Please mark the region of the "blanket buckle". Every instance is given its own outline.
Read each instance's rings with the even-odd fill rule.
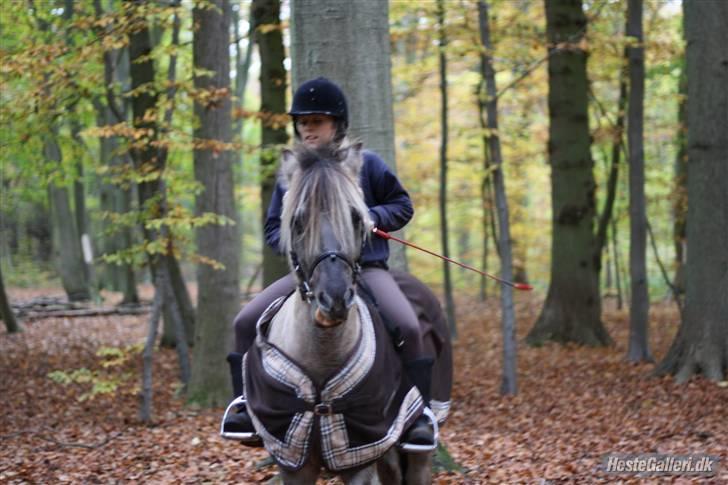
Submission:
[[[333,404],[329,403],[319,403],[314,406],[314,414],[318,416],[330,416],[334,414]]]

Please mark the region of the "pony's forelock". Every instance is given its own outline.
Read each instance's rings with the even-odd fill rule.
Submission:
[[[361,144],[346,144],[342,145],[334,144],[312,149],[300,144],[295,147],[293,151],[287,150],[283,152],[280,175],[287,190],[283,203],[281,222],[281,248],[287,255],[294,245],[292,230],[296,219],[302,229],[294,244],[301,249],[299,256],[304,261],[312,261],[322,249],[320,218],[325,217],[329,220],[335,237],[341,246],[340,250],[351,258],[357,257],[361,248],[361,236],[356,233],[353,224],[352,211],[364,223],[364,237],[368,237],[369,229],[372,225],[358,180],[362,164]]]

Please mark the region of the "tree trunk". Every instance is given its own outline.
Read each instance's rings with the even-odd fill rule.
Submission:
[[[725,47],[728,43],[728,3],[717,0],[686,2],[684,6],[688,87],[687,112],[688,184],[687,250],[690,263],[686,266],[686,290],[683,320],[671,348],[656,370],[656,374],[674,374],[678,382],[686,382],[693,374],[702,374],[709,379],[717,381],[724,380],[728,377],[728,264],[728,192],[725,187],[728,176],[728,123],[728,90],[728,63],[725,56]]]
[[[630,87],[629,94],[628,124],[630,216],[630,276],[632,297],[630,304],[630,331],[627,358],[630,362],[652,361],[648,338],[649,301],[646,265],[646,214],[644,186],[645,182],[643,137],[644,85],[645,70],[642,25],[642,0],[628,0],[627,36],[634,38],[637,44],[627,47],[629,66]]]
[[[617,108],[617,115],[614,127],[614,133],[612,141],[611,154],[611,164],[608,176],[604,206],[600,214],[598,222],[596,235],[597,245],[595,257],[599,259],[598,271],[602,270],[601,258],[605,251],[605,247],[608,248],[608,229],[613,217],[614,207],[616,199],[620,160],[623,148],[623,135],[625,120],[625,113],[627,102],[627,70],[624,68],[620,70],[619,93]],[[626,49],[625,51],[625,57],[627,57]]]
[[[396,174],[391,76],[391,47],[390,43],[387,0],[348,1],[332,0],[291,0],[291,43],[292,77],[294,86],[318,76],[324,76],[339,84],[346,94],[348,103],[350,134],[363,142],[365,147],[378,153]],[[390,267],[406,270],[406,260],[403,245],[390,245]],[[402,231],[397,231],[395,235],[403,237]]]
[[[214,0],[212,9],[193,8],[193,23],[198,26],[193,38],[193,62],[196,69],[208,71],[211,76],[195,76],[195,89],[222,91],[223,95],[208,104],[195,103],[195,113],[199,123],[194,135],[200,143],[194,151],[195,178],[205,190],[196,198],[196,214],[214,213],[237,221],[233,182],[233,155],[229,148],[232,138],[229,44],[230,22],[230,6],[228,0]],[[198,252],[202,257],[214,259],[223,265],[224,269],[216,269],[206,263],[197,266],[198,306],[192,375],[188,397],[190,401],[206,406],[220,406],[227,402],[231,391],[227,369],[223,357],[231,336],[231,323],[239,308],[239,236],[235,225],[214,225],[201,226],[197,231]]]
[[[132,99],[133,127],[137,130],[146,130],[146,134],[138,140],[134,139],[130,153],[137,171],[143,171],[148,174],[156,173],[160,176],[138,184],[139,205],[144,212],[156,218],[164,217],[167,213],[166,190],[162,177],[164,173],[167,152],[155,146],[159,136],[159,127],[156,121],[144,115],[148,112],[156,109],[158,92],[154,89],[155,71],[151,53],[152,47],[148,25],[144,21],[139,29],[130,34],[129,50],[132,90],[139,91]],[[186,338],[183,334],[187,324],[180,320],[182,300],[175,291],[167,289],[169,283],[165,283],[164,287],[155,286],[155,290],[163,293],[163,307],[165,324],[172,322],[183,381],[187,378],[188,360]],[[156,286],[161,272],[164,279],[170,280],[175,279],[169,264],[169,258],[173,258],[173,244],[167,227],[163,225],[159,230],[142,227],[145,240],[150,243],[161,239],[165,240],[164,254],[160,257],[156,255],[149,255],[149,267]],[[165,115],[165,121],[169,123],[169,110]],[[144,2],[129,2],[143,7]],[[130,15],[141,15],[132,9]]]
[[[22,331],[22,329],[19,324],[11,307],[4,285],[1,264],[0,267],[0,316],[4,322],[7,333],[14,333]]]
[[[78,234],[72,209],[68,189],[51,182],[48,187],[49,198],[51,210],[52,230],[57,263],[63,287],[70,301],[76,301],[89,300],[90,296],[84,260],[82,254],[80,238]],[[55,129],[50,134],[46,135],[43,148],[46,159],[60,165],[62,160],[61,150],[55,137]]]
[[[280,0],[254,0],[252,6],[252,20],[256,27],[255,38],[258,45],[261,62],[260,74],[261,96],[261,105],[260,110],[263,114],[262,141],[260,161],[261,179],[262,224],[265,220],[267,211],[276,181],[276,171],[280,154],[280,148],[289,141],[285,126],[280,123],[281,116],[287,112],[286,99],[286,79],[287,75],[284,65],[285,53],[280,25]],[[287,260],[267,245],[263,243],[263,283],[266,287],[289,272]],[[274,29],[256,29],[261,25],[268,27],[272,25],[279,26]]]
[[[105,264],[102,280],[113,289],[123,293],[122,304],[139,304],[134,267],[130,264]],[[100,206],[103,211],[124,214],[128,213],[131,209],[132,194],[130,189],[101,181],[100,186]],[[129,60],[128,51],[125,47],[123,50],[112,51],[104,55],[105,82],[110,85],[112,81],[120,83],[123,90],[129,89]],[[109,137],[100,139],[100,163],[104,166],[109,166],[114,170],[123,170],[133,165],[128,156],[116,154],[119,143],[118,137]],[[102,236],[101,245],[102,254],[111,254],[131,247],[133,243],[133,233],[131,227],[119,227],[111,234]],[[127,121],[128,103],[123,103],[119,109],[121,118],[117,118],[109,105],[102,104],[100,100],[94,99],[94,105],[96,110],[98,127]],[[100,1],[96,0],[95,5],[97,18],[103,15]],[[103,235],[112,229],[110,221],[103,221]],[[119,105],[114,94],[111,90],[106,98],[111,97],[114,104]]]
[[[526,339],[530,345],[539,345],[545,341],[572,342],[596,346],[608,344],[611,340],[600,319],[601,305],[599,289],[598,260],[595,256],[596,243],[593,227],[595,215],[595,185],[588,123],[586,53],[581,43],[584,39],[587,23],[580,0],[561,1],[545,0],[549,48],[548,68],[549,78],[549,90],[548,101],[550,117],[549,136],[549,160],[551,167],[552,215],[551,280],[542,313]]]
[[[487,1],[479,1],[480,38],[485,50],[481,57],[481,71],[486,87],[486,100],[489,135],[488,139],[491,158],[494,167],[493,176],[497,210],[499,233],[498,245],[501,262],[501,278],[512,282],[513,276],[509,215],[503,169],[503,163],[498,130],[497,92],[494,68],[492,64],[493,47],[491,42]],[[508,285],[501,285],[501,314],[503,342],[503,363],[500,392],[504,395],[515,395],[517,391],[517,351],[515,317],[512,288]]]
[[[439,204],[441,240],[443,255],[448,258],[450,257],[447,206],[447,174],[448,122],[447,69],[447,62],[445,52],[447,41],[445,29],[445,13],[443,0],[438,0],[437,7],[439,42],[439,63],[441,106],[441,120],[440,171]],[[450,263],[443,261],[443,270],[445,301],[445,308],[452,338],[457,338],[457,329],[455,317],[455,308],[450,267]]]

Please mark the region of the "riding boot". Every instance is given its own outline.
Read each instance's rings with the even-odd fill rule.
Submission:
[[[423,413],[418,417],[408,429],[404,431],[399,445],[407,451],[429,451],[436,445],[434,433],[433,424],[427,416]],[[430,404],[432,367],[434,362],[433,358],[421,358],[404,364],[404,370],[410,380],[417,388],[422,396],[425,406],[429,408]]]
[[[223,437],[227,434],[233,434],[233,436],[241,434],[244,436],[239,438],[244,444],[252,446],[261,446],[262,442],[260,438],[256,433],[252,420],[247,411],[244,400],[236,408],[228,412],[223,424]],[[232,352],[227,356],[227,360],[230,366],[234,398],[243,395],[243,388],[242,365],[243,354]]]

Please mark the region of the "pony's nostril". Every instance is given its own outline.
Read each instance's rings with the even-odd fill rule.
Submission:
[[[332,301],[330,297],[324,292],[320,291],[317,298],[320,307],[325,310],[330,310],[332,305]]]
[[[347,308],[351,306],[353,304],[354,300],[355,293],[353,289],[350,288],[346,291],[345,296],[345,304]]]

